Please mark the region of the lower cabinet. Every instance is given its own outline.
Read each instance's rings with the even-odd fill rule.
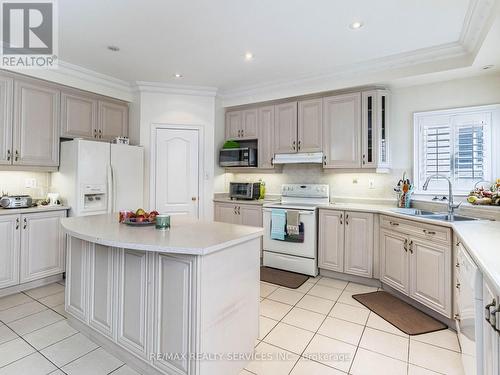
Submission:
[[[256,204],[224,203],[216,202],[214,206],[214,220],[221,222],[259,227],[263,226],[262,206]]]
[[[319,268],[370,278],[373,276],[374,221],[373,214],[360,212],[339,211],[329,210],[320,210],[319,215],[319,248],[318,260]]]
[[[20,215],[0,215],[0,237],[2,241],[2,250],[0,254],[0,289],[37,280],[64,272],[64,237],[60,225],[60,219],[66,216],[66,211],[52,211],[48,212],[31,213]]]
[[[408,230],[412,233],[405,231],[406,220],[400,223],[397,219],[387,221],[383,218],[381,222],[382,227],[380,233],[380,278],[382,282],[405,294],[426,306],[450,318],[452,314],[452,282],[451,261],[452,257],[451,242],[446,240],[438,240],[432,237],[440,234],[444,231],[442,227],[433,228],[428,225],[421,228],[419,223],[413,222],[413,226]],[[445,238],[452,238],[450,234]]]
[[[483,303],[485,307],[484,312],[484,317],[482,317],[483,339],[483,375],[496,375],[500,374],[500,308],[500,302],[498,296],[492,287],[488,284],[487,280],[483,280]]]

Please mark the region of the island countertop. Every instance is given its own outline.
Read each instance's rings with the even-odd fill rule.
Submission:
[[[155,229],[154,225],[145,227],[133,227],[118,223],[118,214],[106,214],[89,216],[65,218],[61,220],[62,226],[67,234],[85,241],[113,247],[164,253],[195,255],[206,255],[243,242],[262,236],[263,228],[246,226],[215,222],[193,220],[182,216],[171,216],[171,229],[163,231]]]

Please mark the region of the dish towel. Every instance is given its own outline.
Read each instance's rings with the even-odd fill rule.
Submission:
[[[297,236],[299,235],[299,211],[291,210],[287,210],[289,211],[286,211],[286,230],[288,235]]]
[[[271,216],[271,239],[280,240],[284,240],[285,238],[286,214],[286,210],[276,209],[272,209]]]

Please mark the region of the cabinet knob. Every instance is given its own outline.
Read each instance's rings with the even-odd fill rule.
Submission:
[[[27,220],[25,217],[23,220],[24,226],[23,224],[23,229],[26,229],[27,227]]]
[[[19,153],[17,149],[15,152],[15,155],[14,160],[17,161],[18,161],[19,157]]]
[[[490,320],[491,316],[491,307],[495,307],[496,305],[496,301],[494,298],[491,303],[487,304],[485,307],[485,320],[491,324]]]
[[[102,139],[102,131],[100,128],[98,132],[99,132],[99,139]]]
[[[97,138],[97,129],[94,129],[94,138]]]
[[[11,159],[11,151],[9,148],[7,151],[7,161],[10,161]]]
[[[404,241],[404,245],[403,247],[406,253],[407,251],[408,253],[408,246],[407,248],[408,244],[408,239],[405,239]]]
[[[391,221],[389,222],[391,226],[399,226],[399,223]]]
[[[16,230],[20,229],[19,228],[20,222],[19,218],[16,218]]]
[[[431,231],[424,229],[423,230],[424,234],[431,235],[435,235],[436,233],[435,231]]]
[[[326,162],[327,158],[325,154],[323,157],[323,165],[327,166],[325,165],[327,165],[327,160]]]
[[[298,144],[298,150],[302,149],[301,148],[301,142],[299,139]]]
[[[345,221],[346,225],[349,225],[349,220],[348,222],[349,216],[350,215],[346,214]]]
[[[456,321],[460,321],[461,319],[460,320],[460,315],[458,314],[454,314],[454,318]]]
[[[343,222],[343,214],[341,214],[340,217],[340,223],[342,226]]]
[[[460,287],[461,285],[458,281],[456,284],[456,289],[460,290]]]
[[[413,248],[413,240],[411,240],[408,245],[408,249],[412,255],[414,253]]]
[[[296,148],[296,141],[293,141],[292,144],[292,150],[295,150]]]

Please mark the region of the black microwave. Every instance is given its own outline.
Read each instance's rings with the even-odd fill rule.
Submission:
[[[219,165],[222,167],[257,167],[257,148],[252,148],[247,147],[243,148],[221,149],[219,155]]]

